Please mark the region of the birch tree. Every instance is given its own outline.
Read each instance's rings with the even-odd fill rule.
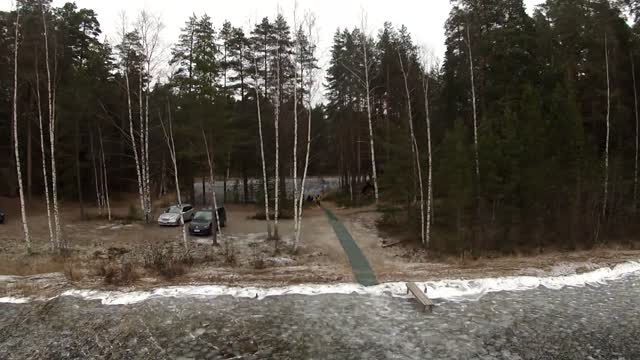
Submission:
[[[366,103],[368,124],[370,148],[372,175],[372,179],[374,183],[374,192],[376,205],[379,200],[379,191],[377,177],[376,159],[372,117],[371,104],[371,87],[369,70],[370,66],[368,52],[368,37],[366,34],[367,23],[366,14],[363,9],[361,18],[362,38],[362,47],[364,66],[364,84],[366,95]]]
[[[605,32],[605,62],[606,70],[607,92],[607,100],[606,123],[605,155],[604,164],[604,188],[602,212],[602,220],[606,222],[608,195],[609,171],[609,154],[610,132],[610,84],[609,67],[608,42],[607,35]]]
[[[294,109],[293,114],[294,132],[293,137],[294,141],[293,146],[293,178],[294,194],[293,198],[294,212],[294,235],[295,233],[294,252],[297,245],[297,236],[299,224],[298,222],[299,218],[298,211],[298,179],[297,166],[298,130],[298,98],[297,94],[298,84],[298,76],[297,67],[299,62],[301,69],[301,74],[303,70],[301,45],[300,36],[300,29],[298,29],[297,14],[297,1],[294,8],[294,23],[295,35],[294,46],[295,50],[294,73],[293,93],[294,97]],[[304,84],[302,80],[300,84]]]
[[[35,64],[34,72],[36,77],[36,86],[35,84],[38,116],[39,131],[41,150],[43,181],[47,214],[47,218],[49,234],[50,249],[53,253],[56,247],[53,229],[51,209],[51,202],[49,190],[49,181],[47,167],[46,146],[44,140],[44,130],[42,110],[41,101],[40,84],[38,62],[38,57],[36,53],[34,65]]]
[[[96,156],[100,157],[96,153],[94,142],[93,130],[90,129],[89,134],[90,151],[91,155],[92,165],[94,173],[94,182],[96,194],[96,198],[100,217],[103,216],[104,208],[104,198],[102,192],[102,163],[100,159],[96,162]],[[98,162],[100,165],[100,171],[98,171]]]
[[[432,165],[432,153],[431,128],[429,98],[429,73],[431,66],[430,60],[431,58],[429,53],[425,52],[424,56],[425,66],[425,74],[423,74],[424,101],[425,105],[425,114],[427,141],[427,178],[428,176],[427,191],[426,218],[425,231],[425,246],[428,247],[430,243],[430,235],[432,219],[433,186]]]
[[[280,145],[279,136],[279,127],[281,99],[281,65],[280,54],[276,51],[276,88],[274,100],[274,116],[275,138],[275,166],[274,203],[274,228],[273,239],[277,241],[279,238],[278,224],[279,214],[279,182],[280,178],[279,159],[279,150]],[[281,40],[279,37],[278,42]]]
[[[216,221],[217,230],[219,234],[222,234],[219,215],[217,210],[218,210],[216,194],[215,189],[215,183],[213,162],[211,157],[207,139],[204,129],[202,127],[202,134],[207,157],[210,174],[210,182],[212,190],[213,210],[215,215]],[[214,245],[217,245],[216,236],[213,236]]]
[[[412,149],[415,162],[415,166],[418,177],[420,197],[420,209],[421,217],[420,215],[421,227],[421,240],[424,244],[426,243],[425,236],[425,225],[424,202],[424,194],[422,174],[422,167],[420,161],[420,154],[414,130],[411,100],[411,93],[409,88],[407,70],[404,65],[401,54],[399,49],[398,55],[401,71],[403,75],[405,92],[406,94],[408,118]]]
[[[18,61],[19,43],[20,11],[19,4],[16,4],[16,17],[15,28],[14,51],[14,67],[13,100],[13,124],[14,150],[19,192],[21,211],[21,216],[26,249],[29,254],[32,252],[32,247],[27,218],[23,183],[22,178],[21,166],[19,146],[17,106],[18,90]]]
[[[102,168],[102,178],[101,176],[102,183],[102,187],[104,199],[104,203],[106,206],[108,218],[110,222],[112,219],[112,214],[110,204],[109,190],[108,179],[108,175],[105,156],[102,131],[100,126],[98,126],[98,132],[100,148],[100,152]]]
[[[141,170],[141,161],[138,152],[134,127],[133,114],[131,98],[131,89],[129,75],[129,69],[130,65],[128,61],[129,54],[131,50],[131,44],[128,38],[127,23],[126,15],[122,12],[121,17],[122,34],[121,32],[122,70],[125,80],[125,88],[126,92],[129,126],[129,135],[135,162],[139,197],[141,211],[146,212],[146,203],[144,194],[143,183],[144,183]],[[139,111],[143,111],[141,107]]]
[[[43,33],[45,49],[45,54],[47,78],[49,127],[50,153],[52,182],[51,182],[55,229],[55,239],[56,247],[60,250],[65,249],[67,245],[62,236],[60,216],[58,200],[57,186],[56,153],[55,149],[56,145],[55,98],[55,89],[52,89],[54,85],[51,73],[51,69],[49,52],[48,33],[48,28],[46,18],[47,13],[45,10],[44,2],[41,2],[41,6],[43,25]]]
[[[293,251],[296,252],[299,245],[302,226],[302,220],[305,186],[310,158],[311,142],[312,114],[312,105],[313,97],[317,90],[315,83],[315,64],[311,58],[308,67],[307,72],[309,88],[309,93],[307,101],[308,116],[307,127],[306,152],[304,167],[301,184],[297,209],[298,209],[295,233],[295,238]],[[310,52],[312,56],[316,46],[317,40],[314,36],[315,24],[315,17],[309,13],[306,18],[307,31],[306,35]],[[303,75],[304,63],[301,61],[301,83],[304,87],[304,80]],[[301,92],[302,101],[304,102],[304,91]]]
[[[174,178],[176,189],[177,201],[181,211],[180,220],[180,225],[182,229],[184,249],[188,251],[188,240],[184,218],[184,215],[182,211],[182,202],[179,181],[178,169],[172,123],[171,108],[169,103],[167,105],[168,129],[161,117],[160,118],[161,125],[165,139],[166,144],[168,148],[174,171]]]
[[[267,175],[265,154],[264,147],[264,141],[262,127],[261,105],[260,100],[261,95],[258,77],[259,72],[257,63],[257,59],[254,55],[254,65],[255,69],[254,78],[254,83],[256,94],[256,100],[257,114],[259,137],[261,158],[263,181],[264,200],[265,210],[265,217],[267,224],[267,233],[269,239],[272,235],[271,227],[271,223],[269,211],[268,179]]]
[[[472,103],[473,117],[473,126],[474,148],[475,171],[476,177],[476,181],[479,181],[480,171],[478,140],[477,112],[476,103],[475,83],[474,74],[474,66],[470,34],[469,25],[467,25],[467,39],[466,43],[468,51],[469,59],[470,76],[471,86]]]
[[[141,49],[144,60],[145,69],[140,69],[140,130],[141,166],[142,179],[143,183],[144,209],[145,221],[149,222],[150,218],[151,208],[150,171],[149,158],[149,108],[150,86],[151,81],[156,65],[160,50],[160,35],[163,25],[159,17],[155,16],[144,10],[138,15],[137,28],[141,38]],[[144,113],[142,102],[144,97]],[[143,80],[143,73],[147,74]]]
[[[635,124],[635,142],[634,165],[634,177],[633,200],[633,209],[635,214],[637,211],[637,206],[638,184],[638,166],[639,144],[639,122],[638,105],[637,90],[636,81],[635,66],[634,61],[633,54],[631,54],[632,77],[633,83],[634,104]]]

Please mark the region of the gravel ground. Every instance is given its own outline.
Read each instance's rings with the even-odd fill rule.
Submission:
[[[412,300],[382,296],[336,295],[306,296],[281,296],[257,300],[226,297],[210,298],[161,298],[126,306],[105,306],[97,302],[65,297],[45,303],[17,304],[0,304],[0,358],[7,359],[346,359],[640,359],[640,275],[634,275],[599,287],[567,288],[560,290],[538,289],[532,291],[492,293],[475,302],[454,303],[440,302],[432,314],[422,313]]]

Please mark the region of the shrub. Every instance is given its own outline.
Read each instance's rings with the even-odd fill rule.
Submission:
[[[74,282],[82,280],[83,276],[82,270],[78,269],[78,268],[76,264],[66,264],[64,268],[64,274],[66,279],[72,282]]]
[[[233,245],[231,241],[225,240],[223,243],[223,254],[225,261],[226,264],[231,266],[235,265],[237,261],[236,252],[235,246]]]
[[[104,284],[118,286],[131,284],[135,282],[139,279],[139,275],[136,270],[133,264],[129,262],[120,263],[112,261],[100,263],[97,268],[97,275],[103,277]]]
[[[187,273],[188,268],[194,264],[194,259],[193,254],[189,251],[184,251],[176,255],[172,246],[163,247],[158,245],[150,244],[143,256],[143,261],[145,268],[152,269],[165,279],[172,279]]]

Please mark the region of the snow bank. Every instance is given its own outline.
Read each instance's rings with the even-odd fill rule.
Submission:
[[[116,291],[81,290],[70,290],[59,295],[81,298],[87,300],[98,300],[105,305],[123,305],[139,303],[150,299],[167,297],[180,298],[194,297],[203,298],[222,296],[262,299],[272,296],[293,295],[352,294],[403,297],[407,297],[405,282],[393,282],[370,287],[366,287],[356,284],[341,284],[321,285],[311,284],[269,288],[251,287],[233,287],[213,285],[193,286],[177,286],[145,291],[122,292]],[[561,276],[538,277],[534,276],[518,276],[469,280],[443,280],[416,283],[420,287],[426,289],[430,298],[457,302],[462,301],[477,301],[485,294],[493,292],[508,291],[522,291],[543,287],[556,290],[566,287],[580,287],[588,285],[596,286],[611,281],[616,280],[640,271],[640,262],[626,262],[612,268],[606,267],[591,272]],[[0,303],[24,303],[31,300],[26,298],[0,298]]]
[[[21,304],[30,302],[30,299],[28,298],[7,297],[6,297],[0,297],[0,303],[6,303],[17,304]]]

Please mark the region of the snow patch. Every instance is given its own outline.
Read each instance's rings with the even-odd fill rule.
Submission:
[[[7,297],[0,297],[0,303],[22,304],[32,301],[30,300],[32,299],[27,298]]]
[[[393,282],[370,287],[350,283],[325,285],[309,284],[270,288],[250,287],[233,287],[213,285],[195,286],[177,286],[157,289],[149,291],[134,291],[130,292],[87,290],[69,290],[60,295],[100,301],[105,305],[122,305],[133,304],[156,298],[186,298],[190,297],[203,298],[222,296],[261,299],[272,296],[293,295],[353,294],[378,296],[389,295],[396,297],[410,297],[406,292],[405,282]],[[522,291],[535,289],[541,287],[557,290],[567,287],[582,287],[588,285],[596,286],[619,279],[640,271],[640,262],[626,262],[612,268],[606,267],[587,273],[545,277],[527,276],[517,276],[468,280],[443,280],[416,283],[420,288],[425,289],[430,298],[456,302],[465,301],[476,301],[488,293],[506,291]],[[0,303],[23,303],[31,301],[27,298],[0,298]]]

